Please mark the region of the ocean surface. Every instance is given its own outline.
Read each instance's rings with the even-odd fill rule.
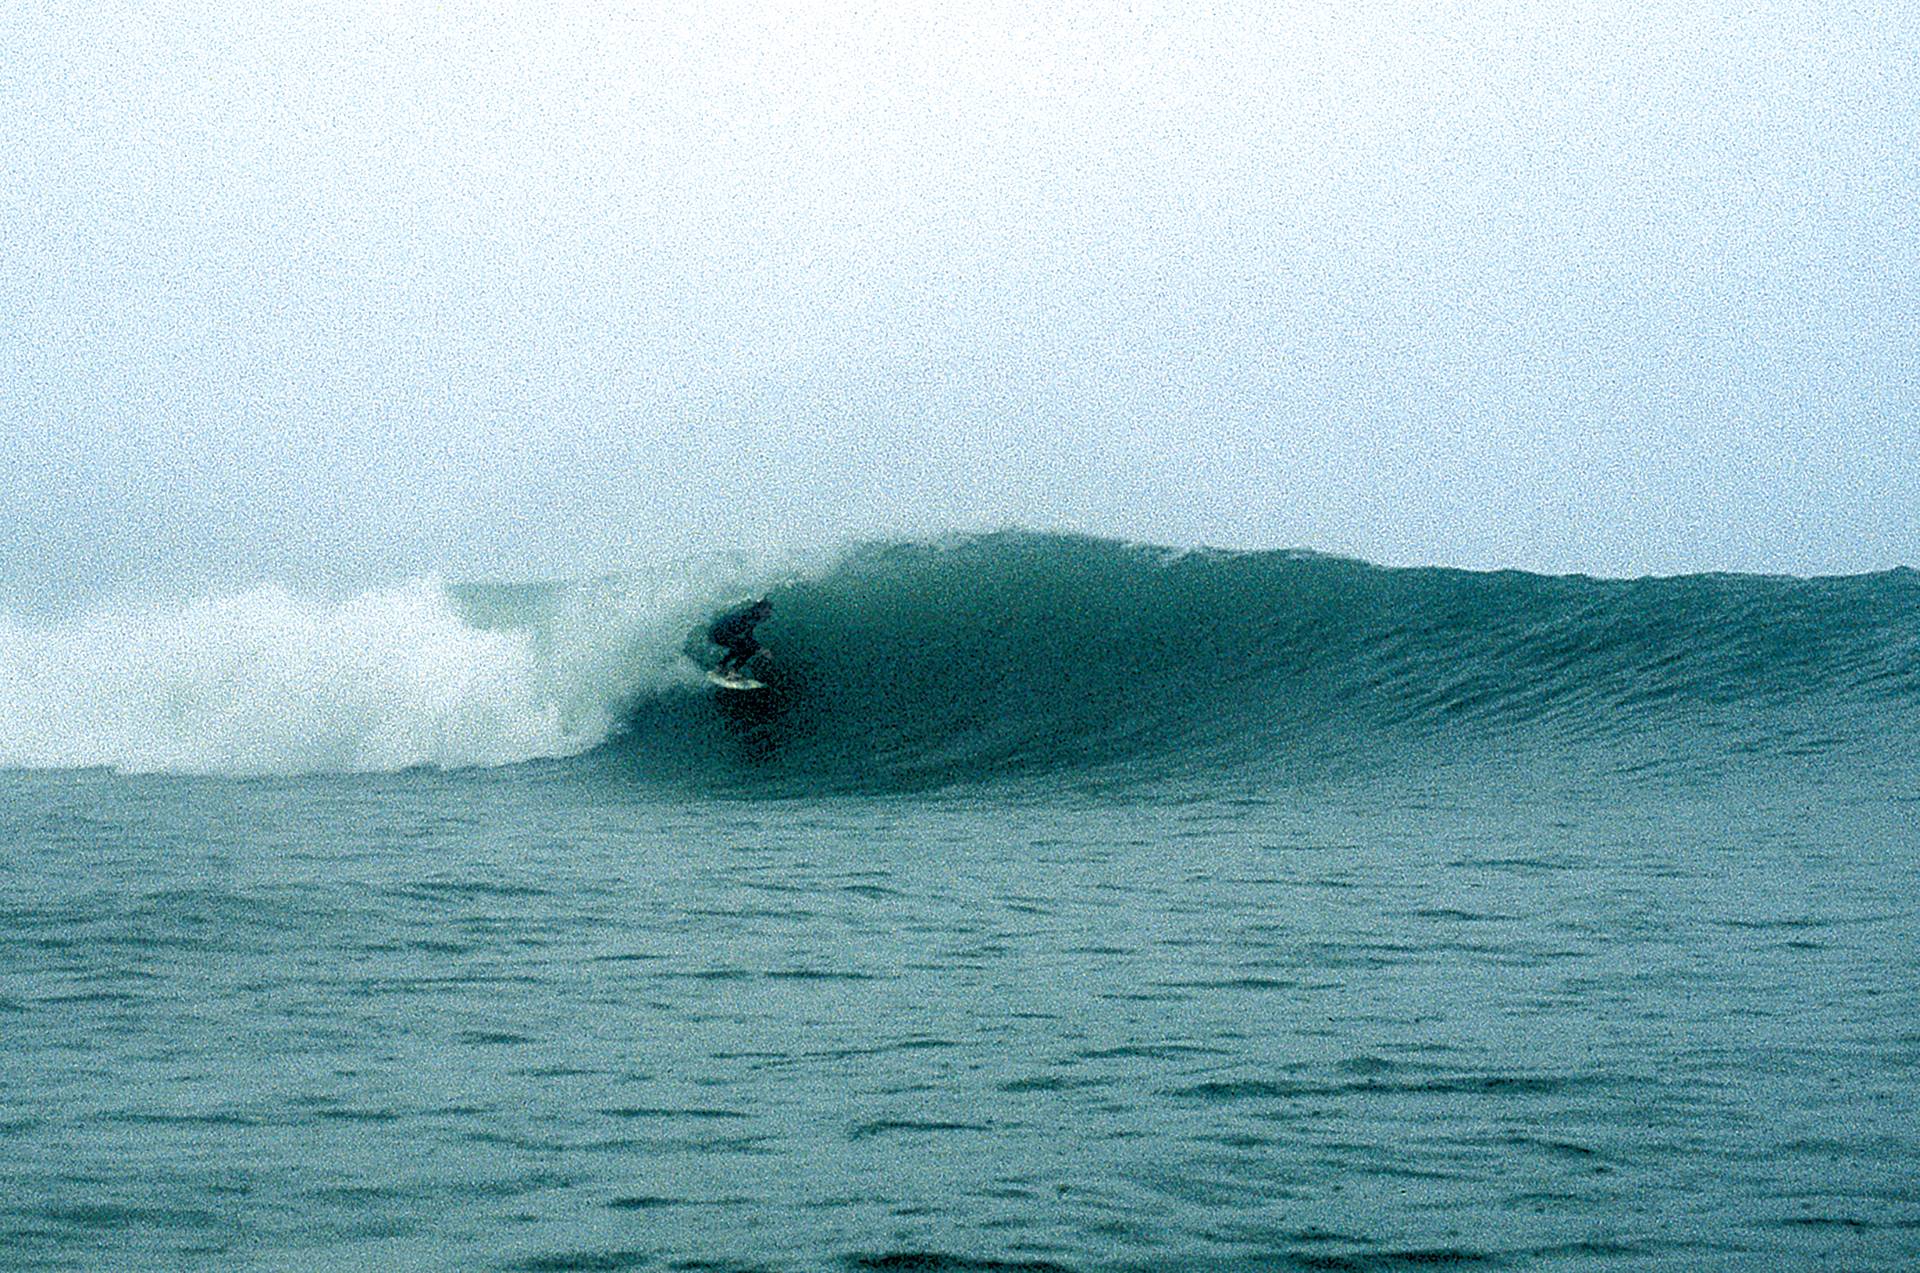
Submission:
[[[430,579],[341,599],[257,589],[182,605],[0,624],[0,1266],[8,1269],[897,1270],[1907,1269],[1920,1249],[1920,576],[1613,580],[1378,567],[1304,553],[1181,552],[1067,536],[1009,533],[849,548],[804,563],[700,562],[575,583],[449,586]],[[701,679],[702,623],[766,591],[764,694],[726,695]]]

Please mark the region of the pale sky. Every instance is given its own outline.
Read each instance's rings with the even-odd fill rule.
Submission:
[[[1021,525],[1187,544],[1325,549],[1381,561],[1625,574],[1720,569],[1834,573],[1920,563],[1920,6],[1768,3],[1327,3],[942,6],[764,5],[0,4],[0,606],[43,606],[126,590],[591,574],[716,543],[809,547],[846,536]]]

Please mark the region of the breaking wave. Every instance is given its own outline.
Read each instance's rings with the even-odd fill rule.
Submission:
[[[1411,766],[1602,748],[1619,763],[1718,765],[1911,741],[1920,691],[1920,577],[1907,570],[1828,580],[1716,575],[1625,581],[1379,566],[1298,552],[1178,551],[1065,535],[1013,532],[931,541],[862,544],[807,568],[708,562],[575,584],[445,586],[429,579],[326,603],[267,588],[155,614],[106,613],[47,627],[0,622],[0,766],[227,772],[283,772],[495,765],[593,753],[581,763],[647,780],[765,790],[893,790],[1046,775],[1124,782],[1193,775],[1311,773],[1333,766]],[[723,695],[701,679],[699,629],[731,602],[759,590],[771,593],[764,693]]]

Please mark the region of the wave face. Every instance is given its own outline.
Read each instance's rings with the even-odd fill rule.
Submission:
[[[1724,767],[1747,759],[1876,747],[1910,724],[1920,693],[1920,577],[1910,572],[1820,580],[1727,576],[1620,581],[1437,569],[1391,569],[1306,553],[1169,550],[1061,535],[1006,533],[939,542],[864,545],[821,574],[778,589],[762,637],[771,652],[765,701],[656,696],[636,706],[624,758],[651,773],[709,773],[717,754],[757,781],[881,789],[1040,775],[1126,783],[1195,777],[1306,778],[1339,770],[1608,749],[1622,767]]]
[[[594,753],[578,764],[639,780],[778,793],[909,790],[978,782],[1154,783],[1202,776],[1261,782],[1336,772],[1601,754],[1620,769],[1720,770],[1784,757],[1915,755],[1920,685],[1920,577],[1909,571],[1833,579],[1710,576],[1624,581],[1376,566],[1304,553],[1169,550],[1063,535],[1011,532],[938,541],[864,544],[810,570],[713,561],[580,584],[446,587],[428,580],[324,604],[265,589],[161,614],[96,616],[49,628],[0,623],[0,765],[246,773],[493,765]],[[760,590],[772,595],[764,694],[722,695],[700,679],[701,627],[732,601]]]

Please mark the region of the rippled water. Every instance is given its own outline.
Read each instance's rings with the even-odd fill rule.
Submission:
[[[1901,1267],[1920,1254],[1920,943],[1916,943],[1915,794],[1898,774],[1835,787],[1831,774],[1642,789],[1622,778],[1476,785],[1451,777],[1122,800],[983,793],[800,800],[675,797],[553,764],[487,772],[242,781],[75,773],[0,777],[0,1265],[23,1268],[898,1268]]]

